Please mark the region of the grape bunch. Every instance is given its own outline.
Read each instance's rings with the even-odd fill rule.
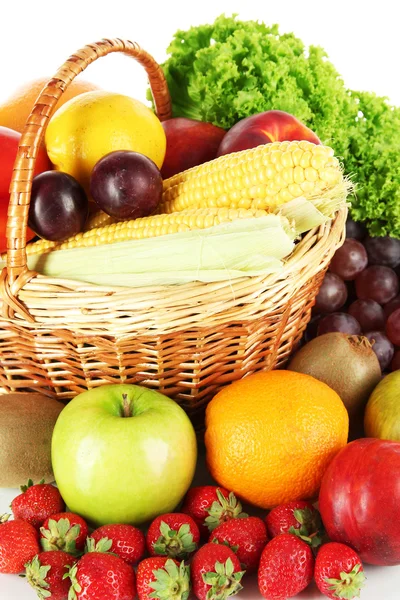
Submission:
[[[383,372],[400,369],[400,240],[386,236],[373,238],[368,235],[364,226],[349,219],[346,225],[346,239],[342,247],[335,253],[317,296],[312,317],[307,329],[305,341],[322,334],[335,331],[356,335],[362,334],[369,339],[376,354]]]

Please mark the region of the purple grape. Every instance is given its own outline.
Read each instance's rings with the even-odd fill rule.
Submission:
[[[391,364],[391,371],[393,371],[400,370],[400,350],[397,350],[394,354]]]
[[[345,313],[336,312],[323,317],[320,321],[318,327],[318,335],[322,335],[329,332],[340,332],[352,335],[361,335],[361,328],[357,320],[349,314]]]
[[[392,267],[396,267],[400,262],[400,240],[388,236],[382,237],[372,237],[368,236],[364,241],[364,245],[368,255],[369,263],[372,265],[378,265]]]
[[[352,238],[360,241],[363,240],[367,233],[367,229],[363,223],[353,221],[352,219],[348,218],[346,224],[346,238]]]
[[[351,304],[348,309],[348,313],[356,319],[359,323],[363,332],[365,332],[384,329],[385,325],[385,316],[383,308],[376,302],[370,299],[359,299]]]
[[[396,346],[400,346],[400,307],[398,309],[392,312],[388,319],[386,323],[386,329],[385,327],[386,334],[390,341]]]
[[[325,276],[316,298],[315,308],[315,312],[320,314],[323,313],[329,313],[337,311],[346,304],[347,296],[347,289],[345,284],[337,275],[328,272]]]
[[[330,271],[338,276],[345,281],[350,281],[355,279],[368,265],[368,258],[367,253],[363,245],[358,241],[349,237],[340,248],[336,252],[330,264]]]
[[[75,178],[68,174],[60,171],[47,171],[38,175],[33,179],[28,221],[28,226],[40,237],[52,241],[62,241],[82,231],[88,214],[88,201],[84,190]]]
[[[386,320],[391,314],[391,313],[400,308],[400,295],[398,295],[389,302],[385,304],[383,309],[385,314]]]
[[[383,331],[371,331],[364,336],[369,340],[381,366],[381,370],[384,371],[388,367],[392,360],[394,353],[394,347]]]
[[[359,299],[372,299],[382,305],[386,304],[398,294],[399,290],[399,280],[395,272],[391,268],[383,266],[371,266],[366,269],[357,277],[355,282],[357,295]]]

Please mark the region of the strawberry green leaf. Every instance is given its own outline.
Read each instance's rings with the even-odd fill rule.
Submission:
[[[0,516],[0,524],[3,524],[10,520],[11,514],[6,513],[1,515]]]
[[[63,579],[69,578],[71,582],[71,586],[69,590],[68,600],[77,600],[77,593],[81,592],[82,588],[77,579],[78,565],[75,563],[63,577]]]
[[[346,600],[351,600],[360,596],[361,589],[365,584],[365,573],[361,570],[361,565],[357,564],[350,573],[342,572],[340,574],[340,579],[330,578],[325,578],[326,583],[330,583],[328,589],[333,592],[335,597]]]
[[[197,548],[197,544],[194,542],[192,533],[190,531],[190,526],[187,524],[182,524],[178,531],[172,529],[163,520],[160,525],[160,529],[161,535],[155,543],[154,548],[155,553],[162,556],[166,555],[173,558],[187,559]]]
[[[57,521],[53,519],[49,519],[48,526],[48,530],[41,526],[40,531],[43,537],[39,540],[44,551],[57,550],[62,550],[75,556],[79,554],[76,548],[76,540],[80,533],[81,526],[78,524],[71,526],[68,518],[62,518]]]
[[[220,523],[235,518],[244,518],[249,516],[246,513],[242,512],[242,506],[233,493],[234,492],[229,492],[228,500],[224,497],[219,488],[216,489],[218,500],[213,502],[208,511],[209,516],[205,518],[205,523],[211,533]]]
[[[190,592],[190,568],[186,566],[183,560],[178,567],[172,559],[168,559],[163,567],[152,572],[156,580],[149,582],[149,587],[154,590],[148,597],[160,600],[188,600]]]
[[[27,489],[35,485],[41,485],[45,483],[45,479],[43,478],[44,479],[40,480],[38,484],[34,484],[33,480],[31,479],[29,479],[26,485],[21,485],[20,488],[21,492],[23,492],[23,493],[27,491]]]
[[[28,488],[32,487],[34,484],[32,479],[28,479],[28,481],[26,485],[21,485],[20,488],[21,492],[25,493],[26,492]]]
[[[101,539],[96,543],[93,537],[88,537],[86,540],[84,553],[96,552],[105,553],[111,554],[107,551],[109,551],[112,545],[112,540],[106,537]]]
[[[325,533],[321,518],[319,513],[317,510],[313,511],[307,508],[303,509],[294,509],[293,514],[300,526],[299,528],[293,527],[293,526],[289,528],[289,532],[297,536],[311,546],[311,548],[318,548],[324,539]]]
[[[38,555],[36,555],[31,561],[25,564],[26,574],[26,578],[29,583],[35,590],[38,596],[42,600],[51,597],[51,593],[49,590],[49,585],[46,580],[46,577],[51,567],[50,565],[41,565]]]
[[[238,593],[242,589],[241,580],[245,572],[246,571],[234,572],[234,566],[232,561],[229,557],[224,564],[217,561],[214,566],[215,572],[207,572],[202,574],[203,581],[210,586],[206,596],[207,600],[223,600]]]

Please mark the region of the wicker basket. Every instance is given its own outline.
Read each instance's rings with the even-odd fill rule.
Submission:
[[[146,69],[160,120],[170,117],[170,99],[163,73],[155,61],[135,43],[114,39],[88,45],[68,59],[41,93],[28,120],[21,140],[12,181],[7,232],[8,243],[7,266],[2,272],[0,284],[0,388],[4,391],[37,391],[66,401],[82,391],[106,383],[139,383],[159,390],[178,401],[193,418],[220,387],[256,371],[272,369],[283,365],[305,330],[316,295],[327,267],[336,249],[343,243],[346,208],[339,212],[335,219],[308,233],[297,246],[280,273],[207,284],[196,282],[180,285],[129,289],[97,286],[42,276],[28,270],[25,250],[27,222],[34,163],[47,124],[55,109],[58,99],[73,79],[96,59],[112,52],[122,52],[133,57]]]

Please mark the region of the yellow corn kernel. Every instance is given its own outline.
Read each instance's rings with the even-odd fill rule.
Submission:
[[[262,145],[252,149],[227,155],[180,173],[164,181],[163,198],[157,212],[170,214],[191,208],[221,207],[234,208],[243,206],[268,210],[297,197],[304,196],[308,199],[325,194],[337,193],[345,196],[346,184],[339,161],[334,156],[331,148],[305,141],[285,141]]]
[[[305,151],[302,156],[300,160],[300,165],[298,165],[304,169],[305,169],[310,166],[310,162],[312,157],[312,153],[309,151]]]
[[[28,244],[26,250],[28,255],[49,253],[50,251],[83,247],[96,246],[134,239],[140,239],[170,234],[185,231],[204,229],[226,222],[230,222],[239,219],[257,218],[266,215],[267,211],[250,206],[251,201],[247,198],[240,198],[239,202],[240,208],[217,208],[191,209],[170,214],[161,214],[128,221],[120,221],[107,226],[95,228],[78,234],[62,242],[54,242],[43,240]]]
[[[85,225],[84,230],[85,231],[98,227],[102,227],[114,223],[119,220],[111,216],[110,216],[101,210],[98,210],[91,213],[88,218]]]
[[[299,166],[296,166],[294,169],[294,179],[295,183],[299,184],[303,183],[304,179],[304,169]]]
[[[303,194],[303,192],[299,184],[293,183],[288,186],[288,190],[292,197],[292,198],[296,198],[302,196]]]

